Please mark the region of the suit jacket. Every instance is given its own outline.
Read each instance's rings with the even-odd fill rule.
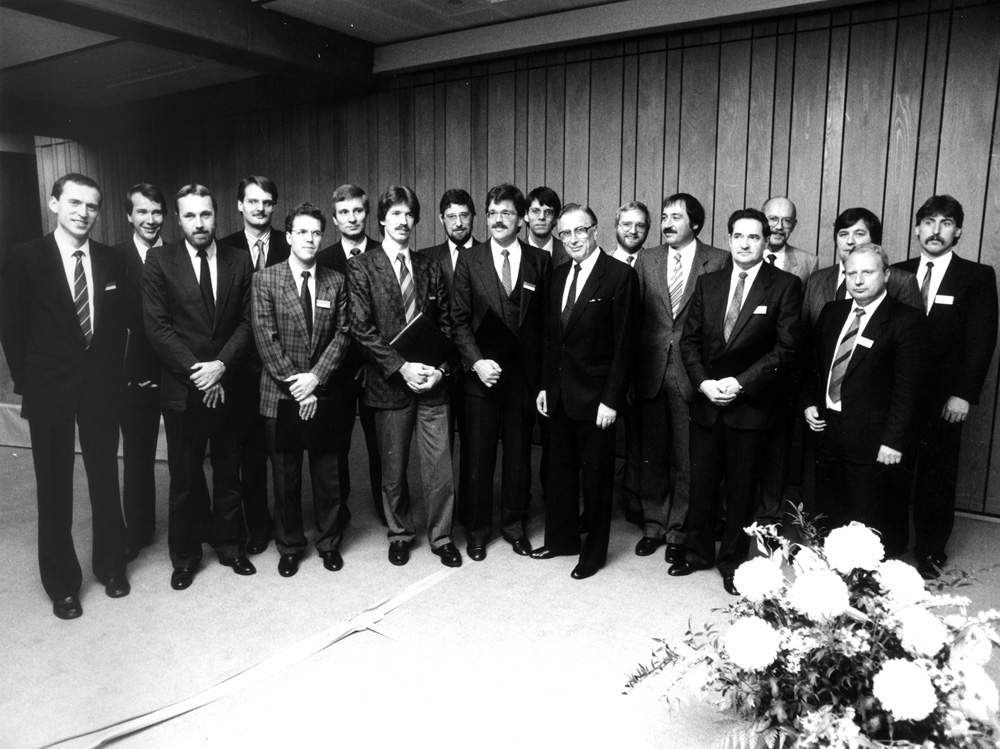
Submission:
[[[536,394],[539,389],[543,328],[551,271],[551,260],[547,252],[520,242],[521,258],[518,277],[513,281],[521,294],[519,321],[516,331],[517,341],[505,358],[498,362],[503,370],[500,380],[493,388],[486,388],[476,374],[470,372],[463,380],[465,394],[483,397],[494,391],[514,374],[504,364],[515,366],[527,381],[529,388]],[[474,364],[484,357],[477,344],[476,333],[489,310],[504,320],[501,284],[494,266],[491,243],[486,242],[464,250],[459,255],[452,292],[451,313],[456,347],[466,370],[471,370]]]
[[[625,403],[625,395],[632,377],[637,338],[638,282],[634,269],[597,249],[597,257],[594,268],[583,287],[578,290],[576,302],[565,327],[561,325],[562,295],[573,263],[564,263],[553,270],[544,328],[543,349],[542,389],[546,390],[548,410],[551,415],[560,401],[569,418],[584,421],[595,420],[600,403],[620,412]]]
[[[419,250],[421,253],[440,263],[448,283],[449,290],[452,290],[453,286],[456,267],[452,267],[451,252],[447,240],[443,243]],[[465,247],[469,249],[480,244],[475,239],[470,237],[470,244]]]
[[[73,418],[83,406],[96,404],[109,409],[117,406],[123,382],[123,360],[126,338],[125,269],[121,254],[111,247],[93,241],[89,242],[93,283],[89,289],[94,309],[93,334],[89,348],[85,342],[54,234],[50,233],[43,238],[14,247],[0,273],[0,340],[11,372],[15,393],[22,395],[21,416],[26,419],[49,420]]]
[[[780,267],[780,269],[798,276],[804,285],[810,276],[816,269],[818,264],[818,260],[817,256],[813,254],[796,247],[786,244],[785,249],[785,267]]]
[[[720,416],[729,427],[758,430],[771,428],[782,406],[783,388],[793,367],[800,335],[801,283],[797,277],[763,262],[754,282],[745,295],[739,316],[728,342],[724,339],[724,322],[730,301],[729,294],[732,266],[699,277],[690,305],[680,345],[683,361],[696,394],[691,409],[691,420],[702,426],[712,426]],[[715,406],[698,388],[704,380],[718,380],[731,376],[737,379],[742,389],[733,402],[723,408]]]
[[[125,267],[126,279],[125,288],[128,334],[124,363],[124,374],[126,383],[160,382],[161,363],[159,357],[149,343],[145,331],[142,304],[141,281],[144,265],[134,241],[131,237],[114,248],[121,254]]]
[[[290,248],[286,239],[286,233],[282,230],[272,226],[269,242],[269,249],[264,266],[270,267],[286,261],[290,254]],[[218,241],[222,244],[242,250],[250,254],[252,266],[252,255],[245,231],[242,229]]]
[[[809,278],[805,285],[803,308],[803,332],[807,335],[827,303],[835,300],[838,285],[839,263],[816,271]],[[922,309],[922,305],[919,287],[913,274],[902,270],[898,266],[892,266],[887,285],[889,295],[910,306]]]
[[[936,299],[927,318],[928,325],[930,361],[926,383],[927,407],[938,412],[949,397],[956,396],[976,405],[997,343],[998,321],[998,305],[995,271],[991,266],[967,260],[954,253],[947,270],[941,280]],[[899,269],[915,274],[921,262],[919,256],[894,265],[892,273]],[[951,297],[951,304],[938,301],[942,297]],[[918,306],[922,309],[918,290]]]
[[[870,347],[858,343],[853,350],[841,388],[841,415],[848,461],[874,464],[881,444],[904,453],[913,436],[912,432],[920,388],[927,360],[926,351],[927,323],[921,312],[887,295],[865,326],[862,337],[872,342]],[[839,346],[841,331],[854,305],[852,299],[833,301],[826,305],[817,322],[811,350],[804,356],[803,385],[800,409],[816,405],[821,418],[826,418],[826,391],[834,357]]]
[[[406,362],[388,343],[407,325],[400,286],[389,258],[380,246],[376,251],[367,251],[348,263],[349,315],[351,336],[358,344],[366,359],[364,404],[378,408],[404,408],[418,397],[433,405],[445,404],[448,399],[448,374],[454,370],[455,361],[443,364],[446,375],[436,387],[424,394],[416,394],[405,384],[398,370]],[[417,252],[410,251],[415,299],[415,309],[430,318],[445,335],[452,337],[447,283],[439,263]]]
[[[638,277],[640,298],[639,351],[635,382],[637,394],[642,398],[651,399],[658,393],[666,375],[671,349],[675,349],[674,355],[679,356],[678,347],[692,296],[699,276],[721,269],[731,262],[731,254],[696,240],[695,254],[689,275],[686,281],[677,318],[673,317],[668,291],[670,274],[671,247],[664,245],[644,250],[635,266]],[[689,403],[695,394],[688,379],[684,377],[681,384],[685,387],[685,398]]]
[[[341,273],[318,265],[314,268],[316,289],[313,307],[313,331],[309,334],[292,270],[287,262],[254,274],[252,297],[252,320],[254,337],[264,367],[260,383],[261,398],[260,413],[266,417],[277,417],[278,400],[292,398],[280,389],[279,384],[293,374],[312,372],[319,381],[318,391],[325,387],[333,374],[342,364],[349,344],[346,279]]]
[[[220,360],[227,366],[222,382],[227,387],[239,374],[239,369],[253,350],[252,330],[250,319],[251,289],[253,269],[249,254],[217,242],[217,268],[215,318],[210,319],[202,299],[199,286],[185,242],[180,241],[149,250],[141,282],[145,328],[150,343],[162,360],[161,402],[165,409],[185,410],[189,389],[194,387],[190,380],[191,368],[197,362]]]
[[[331,246],[325,248],[318,253],[316,257],[317,264],[337,270],[346,275],[347,275],[347,264],[348,256],[344,249],[342,240],[339,240]],[[381,247],[380,242],[366,235],[367,243],[365,253]]]

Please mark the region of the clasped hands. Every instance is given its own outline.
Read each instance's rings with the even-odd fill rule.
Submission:
[[[290,384],[289,393],[299,404],[299,415],[302,420],[309,420],[316,414],[318,399],[314,392],[319,383],[318,378],[310,371],[289,376],[283,381]]]
[[[481,359],[473,365],[473,371],[477,374],[481,381],[487,388],[491,387],[497,383],[502,373],[502,369],[497,362],[491,359]]]
[[[701,383],[699,387],[700,391],[714,404],[718,406],[725,406],[731,404],[741,390],[739,382],[733,377],[727,377],[720,380],[706,380]]]
[[[417,393],[422,393],[430,390],[439,383],[443,376],[442,370],[424,364],[412,362],[405,362],[399,370],[407,386],[413,391]]]
[[[191,366],[192,373],[190,379],[195,386],[204,393],[203,401],[207,408],[214,408],[225,401],[225,393],[220,381],[227,368],[222,361],[215,360],[206,362],[198,362]]]

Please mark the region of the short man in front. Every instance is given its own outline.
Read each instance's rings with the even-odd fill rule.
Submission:
[[[915,553],[920,573],[926,578],[936,578],[947,560],[946,547],[953,527],[962,427],[973,405],[977,404],[997,344],[998,308],[995,272],[991,266],[961,257],[955,251],[965,218],[961,204],[948,194],[929,197],[917,212],[914,232],[922,249],[919,256],[892,267],[915,274],[927,320],[929,363],[916,423],[918,442],[913,461],[905,462],[914,480],[914,505]]]
[[[167,442],[170,478],[168,528],[168,546],[173,566],[171,585],[176,591],[190,587],[202,557],[200,484],[204,481],[204,460],[208,443],[211,449],[213,495],[211,541],[221,563],[240,575],[253,575],[256,570],[244,553],[244,519],[242,511],[238,445],[231,412],[226,407],[226,389],[254,349],[250,313],[253,266],[247,253],[214,241],[217,205],[209,189],[196,183],[183,186],[175,197],[175,207],[184,239],[149,252],[142,278],[143,307],[147,338],[162,360],[161,399]]]
[[[595,234],[598,221],[590,208],[570,203],[563,208],[558,219],[558,234],[572,260],[554,269],[549,304],[545,317],[541,387],[536,399],[537,410],[551,421],[551,464],[549,469],[545,515],[545,545],[532,552],[533,559],[579,554],[579,560],[571,575],[575,580],[593,576],[606,562],[610,531],[615,454],[613,425],[625,402],[635,354],[638,283],[634,270],[599,251]],[[582,545],[579,509],[581,480],[585,514],[592,522]]]
[[[793,202],[786,197],[773,197],[764,203],[762,210],[768,220],[771,232],[764,259],[778,268],[798,276],[804,285],[812,272],[816,270],[818,263],[816,255],[791,245],[789,240],[797,224],[796,208]]]
[[[252,299],[254,334],[263,364],[260,410],[265,419],[266,436],[274,478],[275,511],[275,540],[280,556],[278,571],[284,577],[295,575],[306,547],[302,515],[302,454],[308,448],[316,529],[315,545],[327,570],[336,571],[344,566],[339,547],[343,532],[338,471],[338,447],[330,421],[333,411],[342,409],[345,398],[342,393],[327,393],[326,386],[343,361],[349,343],[346,281],[342,273],[317,265],[316,260],[327,221],[319,209],[305,202],[291,210],[284,221],[291,254],[286,262],[255,274]]]
[[[462,460],[468,460],[468,485],[458,501],[465,505],[460,512],[467,529],[469,558],[478,561],[484,560],[492,528],[493,508],[493,483],[498,439],[502,441],[501,515],[502,535],[517,554],[528,555],[532,548],[526,534],[525,486],[530,477],[530,440],[535,396],[539,390],[542,332],[551,263],[549,255],[518,240],[517,235],[525,210],[525,199],[518,188],[506,183],[490,189],[485,203],[492,240],[461,252],[456,269],[451,311],[456,345],[466,370],[464,379],[465,417],[463,439],[469,443]]]
[[[101,208],[102,194],[96,182],[82,174],[71,173],[55,181],[48,204],[58,223],[54,233],[14,248],[0,273],[0,339],[16,392],[22,396],[21,414],[28,422],[36,479],[38,512],[38,555],[42,585],[53,603],[53,614],[62,619],[75,619],[84,613],[78,597],[83,575],[72,540],[74,443],[78,427],[92,513],[93,539],[92,568],[110,598],[127,596],[131,590],[126,576],[125,535],[118,481],[118,410],[121,406],[126,329],[125,268],[119,251],[89,239]]]
[[[436,366],[405,360],[390,343],[419,314],[425,315],[444,337],[451,339],[448,287],[440,264],[412,250],[409,243],[421,213],[418,198],[408,187],[392,186],[379,198],[378,217],[383,235],[382,246],[348,263],[350,332],[367,359],[363,404],[373,409],[382,466],[382,500],[388,524],[389,561],[397,566],[408,563],[410,546],[414,537],[413,520],[404,489],[411,440],[416,437],[430,546],[445,566],[460,567],[463,558],[450,538],[455,499],[448,431],[448,377],[456,365],[455,356]]]
[[[765,215],[756,209],[748,208],[735,211],[727,221],[733,265],[698,278],[680,345],[685,367],[697,393],[691,407],[691,498],[687,523],[687,555],[668,569],[669,575],[680,576],[717,564],[727,593],[739,594],[732,580],[736,569],[748,556],[749,538],[742,529],[752,521],[759,475],[769,430],[780,416],[785,402],[780,386],[795,362],[802,297],[799,279],[762,261],[770,229]],[[715,547],[715,530],[719,512],[722,479],[726,487],[725,524],[718,556]]]

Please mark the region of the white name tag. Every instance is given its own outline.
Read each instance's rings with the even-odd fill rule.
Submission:
[[[116,290],[116,284],[115,282],[111,282],[106,285],[105,290],[105,291]]]
[[[316,306],[320,308],[331,309],[331,302],[327,300],[316,299]]]
[[[857,341],[857,345],[863,346],[867,348],[871,348],[874,342],[873,340],[860,335],[859,334]]]
[[[762,306],[758,306],[754,311],[753,314],[757,315],[760,314],[767,314],[767,307],[764,305],[760,305]]]
[[[428,299],[429,302],[433,302],[437,300],[437,297],[435,296],[429,296]]]
[[[938,294],[940,295],[936,295],[934,302],[936,304],[953,305],[954,301],[954,297],[950,295],[942,295]]]
[[[524,290],[531,291],[535,291],[536,289],[535,285],[531,283],[527,282],[523,282],[522,286]]]

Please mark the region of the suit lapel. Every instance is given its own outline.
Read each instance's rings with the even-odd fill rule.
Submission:
[[[746,325],[753,315],[756,308],[764,301],[772,280],[770,267],[760,267],[756,278],[750,287],[745,293],[741,309],[727,344],[727,349],[733,345]],[[729,302],[727,300],[727,311]]]
[[[657,281],[657,288],[668,292],[656,294],[667,316],[672,318],[672,306],[669,294],[670,262],[671,258],[670,254],[671,248],[667,247],[666,253],[647,253],[643,255],[643,264],[652,263],[652,275]]]
[[[697,282],[698,277],[705,273],[705,267],[708,262],[707,254],[703,249],[704,245],[699,241],[696,240],[696,247],[693,262],[683,292],[681,303],[678,309],[678,316],[682,313],[693,295]]]
[[[301,304],[301,299],[296,282],[290,267],[285,263],[280,271],[279,280],[280,298],[292,317],[296,328],[301,334],[311,354],[311,343],[306,324],[305,316]],[[317,297],[319,293],[319,287],[317,281]]]
[[[216,265],[218,277],[216,288],[216,301],[215,306],[216,314],[212,324],[213,331],[216,322],[220,316],[220,310],[224,309],[228,302],[232,286],[235,279],[235,273],[232,266],[233,260],[229,253],[220,252],[217,244],[216,251]]]
[[[869,320],[863,331],[864,338],[874,342],[878,340],[889,320],[890,302],[889,298],[884,298],[875,312]],[[859,341],[855,345],[844,376],[845,381],[865,358],[870,348],[860,344],[861,333],[858,337]]]
[[[93,279],[94,324],[93,329],[96,334],[103,309],[104,296],[109,272],[109,258],[104,252],[98,251],[92,244],[91,249],[91,267]]]
[[[377,277],[382,287],[383,292],[382,296],[391,303],[399,319],[405,323],[406,317],[402,302],[402,292],[391,261],[384,251],[379,251],[374,254],[374,264],[378,273]],[[366,253],[371,250],[366,249]]]
[[[497,314],[503,317],[503,305],[499,290],[499,284],[493,264],[493,258],[489,243],[485,244],[483,252],[478,253],[473,267],[483,286],[486,291],[491,306]]]
[[[173,262],[177,279],[186,290],[190,305],[198,309],[208,329],[212,330],[214,326],[214,321],[210,319],[201,294],[199,283],[194,271],[191,260],[184,241],[181,242],[173,247]]]
[[[334,302],[333,275],[316,265],[316,297],[314,301],[313,320],[313,333],[309,355],[314,356],[320,341],[328,341],[330,337],[329,332],[336,310]],[[317,304],[321,299],[329,302],[330,306],[321,314]]]
[[[79,333],[80,344],[84,345],[83,333],[80,328],[73,296],[73,292],[66,280],[65,269],[62,257],[53,234],[49,234],[46,240],[44,263],[45,267],[43,271],[45,277],[59,279],[55,284],[55,293],[61,302],[67,316],[74,324]]]
[[[582,314],[594,292],[599,286],[605,271],[605,265],[608,259],[599,247],[595,252],[600,253],[590,274],[582,288],[577,289],[576,299],[568,321],[563,332],[565,338]]]
[[[519,321],[519,327],[523,324],[527,311],[528,307],[532,300],[535,292],[525,286],[526,283],[536,287],[537,273],[533,260],[525,250],[525,246],[522,242],[521,247],[521,258],[519,274],[519,280],[521,287],[521,299]],[[515,279],[515,284],[519,282]]]

